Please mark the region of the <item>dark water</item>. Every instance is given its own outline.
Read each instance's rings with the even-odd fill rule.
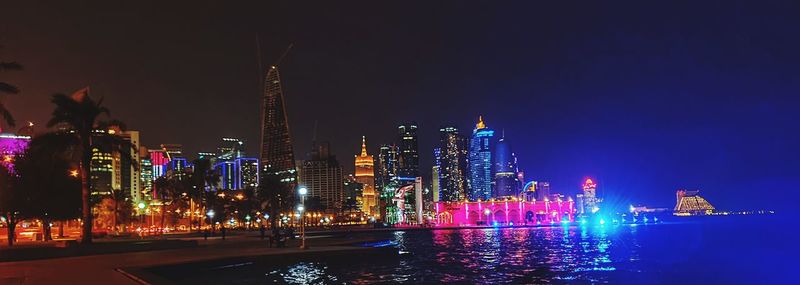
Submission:
[[[652,225],[598,225],[571,227],[475,229],[373,233],[374,236],[395,241],[399,256],[377,258],[354,255],[307,261],[293,261],[285,264],[255,263],[228,270],[217,270],[212,273],[198,273],[184,283],[212,283],[355,284],[394,283],[537,284],[548,283],[593,284],[598,283],[621,284],[799,284],[796,240],[788,226],[769,216],[747,217],[713,217],[700,220]]]

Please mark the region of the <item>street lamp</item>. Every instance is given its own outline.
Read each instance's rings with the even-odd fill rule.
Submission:
[[[213,236],[214,232],[214,210],[212,209],[207,212],[206,211],[206,216],[208,216],[208,223],[211,227],[211,233]],[[202,222],[201,220],[200,222],[200,217],[198,217],[197,222],[197,229],[200,230],[200,226]]]
[[[144,209],[146,208],[146,204],[143,202],[139,202],[137,205],[138,210],[139,208],[140,220],[140,225],[143,226],[145,217],[144,216]]]
[[[305,223],[303,222],[304,216],[302,214],[305,209],[304,204],[305,206],[305,197],[308,193],[308,189],[305,187],[300,187],[298,190],[299,195],[300,193],[302,203],[298,208],[298,212],[300,212],[301,216],[301,244],[300,248],[302,249],[306,249],[307,248],[305,244]]]

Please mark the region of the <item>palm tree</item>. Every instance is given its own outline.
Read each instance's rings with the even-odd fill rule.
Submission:
[[[38,218],[43,221],[43,235],[45,240],[51,240],[50,221],[61,221],[80,217],[80,181],[69,174],[75,167],[75,162],[77,139],[73,136],[60,133],[48,133],[36,137],[30,142],[24,154],[16,158],[14,162],[14,170],[18,178],[18,186],[20,190],[25,192],[30,204],[27,208],[26,217]]]
[[[15,121],[10,113],[6,108],[4,104],[0,100],[0,115],[2,115],[4,121],[11,127],[15,126]],[[19,93],[19,89],[15,86],[5,82],[0,82],[0,94],[15,94]],[[0,62],[0,71],[9,71],[13,70],[15,71],[22,70],[22,66],[16,62]]]
[[[205,200],[205,209],[211,209],[215,208],[213,204],[215,200],[217,187],[220,181],[220,175],[213,170],[210,160],[203,158],[193,160],[194,170],[191,176],[191,180],[193,183],[194,192],[193,190],[194,197]]]
[[[88,244],[92,242],[92,214],[91,191],[92,187],[90,178],[92,174],[91,166],[92,148],[96,141],[119,140],[111,144],[123,153],[130,153],[131,149],[126,147],[119,137],[114,138],[114,132],[102,132],[95,134],[94,130],[99,127],[110,125],[99,121],[101,115],[109,116],[109,110],[102,105],[103,99],[94,102],[89,96],[89,91],[88,87],[70,96],[59,94],[53,95],[51,102],[56,105],[51,118],[47,124],[48,128],[61,124],[69,129],[66,133],[76,136],[78,143],[78,149],[80,153],[80,162],[78,166],[78,171],[81,181],[82,215],[83,221],[81,243]]]
[[[5,218],[7,223],[8,245],[13,246],[16,236],[15,231],[17,222],[22,219],[21,214],[25,214],[28,210],[28,206],[30,206],[28,194],[27,192],[20,189],[18,176],[4,166],[0,166],[0,211]]]
[[[192,187],[190,186],[187,180],[178,179],[175,175],[169,177],[163,176],[158,178],[154,182],[154,186],[159,199],[161,202],[161,227],[165,228],[165,223],[167,208],[165,207],[169,206],[175,210],[173,206],[179,205],[186,192],[187,194],[187,189]],[[191,221],[191,214],[190,219]]]

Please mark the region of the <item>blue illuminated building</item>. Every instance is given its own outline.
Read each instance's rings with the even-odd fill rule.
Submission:
[[[220,185],[221,189],[232,190],[238,190],[248,188],[254,188],[258,186],[259,180],[258,170],[259,168],[259,160],[255,158],[240,157],[232,160],[228,160],[220,161],[214,164],[214,169],[220,176]]]
[[[469,185],[469,200],[475,201],[479,199],[483,200],[487,200],[493,197],[493,189],[492,185],[493,177],[493,166],[492,153],[494,146],[494,131],[486,127],[481,117],[480,117],[472,136],[469,147],[469,177],[468,181]]]
[[[516,158],[512,152],[509,143],[503,135],[498,141],[495,147],[494,165],[495,197],[517,197],[520,193],[520,182],[517,177],[519,172],[518,170]]]
[[[166,165],[166,176],[174,175],[181,178],[185,175],[187,167],[190,167],[188,162],[186,158],[180,157],[173,157]]]

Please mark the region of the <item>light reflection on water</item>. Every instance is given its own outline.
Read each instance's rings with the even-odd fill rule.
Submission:
[[[295,284],[324,283],[370,284],[415,283],[508,284],[574,283],[583,284],[603,283],[648,284],[777,284],[796,276],[782,273],[793,268],[791,264],[795,257],[789,250],[797,245],[789,239],[780,239],[778,227],[760,220],[755,223],[745,224],[732,220],[719,222],[627,226],[618,226],[523,228],[497,228],[371,233],[377,238],[392,240],[397,244],[398,251],[407,252],[396,257],[358,259],[357,255],[347,260],[327,260],[311,263],[299,263],[274,270],[267,274],[268,282]],[[758,274],[741,274],[744,272],[761,272]]]
[[[785,220],[768,217],[743,217],[728,219],[715,217],[699,221],[679,222],[654,225],[561,226],[542,228],[504,228],[416,231],[387,231],[359,233],[358,237],[386,241],[375,244],[394,244],[398,254],[391,248],[367,250],[357,254],[350,252],[288,256],[267,256],[238,260],[225,260],[161,266],[147,269],[152,273],[178,284],[243,284],[266,283],[291,284],[384,284],[407,283],[418,284],[445,283],[468,284],[598,284],[800,284],[800,275],[795,273],[800,249],[794,235],[787,231]]]
[[[397,250],[410,252],[394,261],[371,263],[349,266],[339,263],[335,264],[322,262],[310,263],[304,262],[269,272],[267,276],[268,281],[292,284],[335,283],[343,282],[357,284],[382,282],[393,283],[399,282],[514,283],[544,282],[555,280],[583,280],[594,282],[603,280],[591,273],[617,270],[613,264],[610,252],[615,243],[615,233],[604,229],[591,229],[566,227],[440,230],[428,232],[393,232],[390,238],[397,243]]]

